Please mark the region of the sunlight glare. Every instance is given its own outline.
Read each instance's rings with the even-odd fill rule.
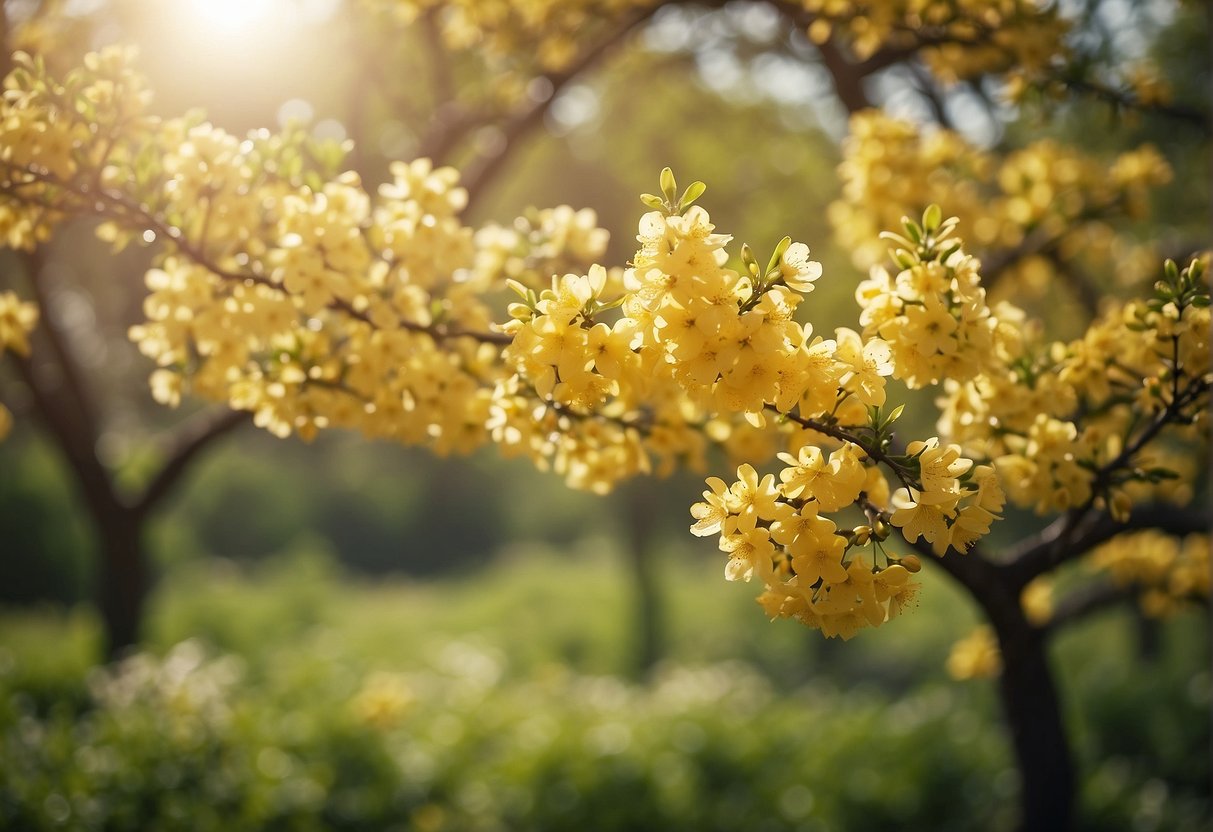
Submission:
[[[198,23],[216,33],[222,32],[232,34],[240,33],[257,24],[266,20],[276,11],[280,11],[278,7],[282,4],[276,0],[186,0],[186,6],[189,13]]]

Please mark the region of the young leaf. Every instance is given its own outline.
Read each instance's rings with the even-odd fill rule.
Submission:
[[[684,212],[692,206],[695,202],[706,190],[706,185],[702,182],[697,180],[691,183],[684,192],[678,204],[678,209],[680,213]]]
[[[676,182],[671,168],[667,166],[661,171],[660,178],[660,186],[668,204],[672,206],[676,204],[677,189]]]

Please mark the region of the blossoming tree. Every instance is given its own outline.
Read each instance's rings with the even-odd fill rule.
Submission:
[[[315,145],[299,130],[234,137],[197,116],[154,118],[127,49],[108,47],[62,75],[23,51],[13,55],[0,114],[0,231],[8,247],[33,253],[65,221],[99,217],[98,236],[117,245],[155,243],[142,319],[129,332],[151,363],[152,396],[170,406],[188,395],[225,404],[280,437],[340,428],[456,454],[488,444],[561,474],[571,486],[601,492],[634,475],[719,467],[717,448],[733,461],[691,509],[694,534],[717,538],[727,579],[758,582],[763,611],[845,639],[891,622],[915,600],[923,562],[938,566],[969,593],[989,623],[953,656],[957,673],[995,672],[1022,778],[1023,828],[1062,829],[1070,823],[1075,779],[1046,649],[1051,632],[1114,599],[1137,598],[1152,615],[1209,595],[1208,552],[1208,515],[1188,508],[1206,449],[1210,382],[1208,283],[1204,258],[1162,262],[1122,224],[1144,213],[1149,189],[1170,177],[1168,161],[1147,145],[1104,159],[1048,139],[1003,152],[979,148],[945,124],[932,132],[870,108],[863,79],[896,64],[912,68],[944,121],[948,86],[997,77],[1004,96],[1094,94],[1124,107],[1191,121],[1191,111],[1165,103],[1162,81],[1143,67],[1079,71],[1068,19],[1030,2],[774,3],[813,44],[852,120],[831,225],[868,277],[855,285],[855,327],[815,331],[810,293],[826,276],[805,242],[786,238],[762,257],[714,228],[698,181],[681,190],[667,168],[639,221],[636,254],[626,266],[599,265],[607,240],[593,213],[564,207],[529,214],[510,227],[469,227],[461,218],[469,198],[456,170],[425,159],[391,164],[389,181],[371,187],[345,168],[342,148]],[[542,77],[554,87],[574,76],[662,4],[647,1],[448,4],[382,1],[368,12],[430,31],[436,48],[481,47],[480,69],[497,70],[510,90]],[[536,120],[543,104],[497,94],[457,100],[435,124],[434,148],[450,149],[487,118],[515,131]],[[1033,283],[1069,287],[1093,316],[1081,337],[1051,341],[1005,289]],[[25,355],[39,315],[34,301],[0,293],[0,344],[39,392]],[[935,389],[938,425],[930,435],[900,436],[898,389]],[[1054,520],[1005,547],[985,542],[1009,502]],[[1051,597],[1048,579],[1080,559],[1092,573],[1068,594]],[[467,163],[480,184],[505,157],[496,153]],[[89,449],[63,440],[85,477]],[[1126,299],[1098,298],[1113,281]],[[43,418],[71,418],[47,402]]]

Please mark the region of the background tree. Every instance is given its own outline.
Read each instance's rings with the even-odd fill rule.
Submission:
[[[1108,309],[1076,340],[1048,344],[1024,326],[1024,312],[987,298],[983,284],[1012,293],[1062,282],[1091,314],[1111,278],[1130,288],[1149,276],[1152,256],[1125,231],[1170,169],[1157,150],[1134,148],[1109,163],[1048,138],[1000,149],[994,93],[1044,97],[1045,112],[1063,109],[1072,90],[1192,125],[1203,142],[1206,119],[1192,107],[1165,105],[1149,70],[1129,71],[1113,46],[1049,8],[941,6],[927,14],[897,6],[817,6],[776,7],[809,38],[840,102],[853,116],[832,223],[858,266],[874,265],[885,256],[878,234],[913,216],[893,245],[894,275],[877,270],[859,289],[862,329],[815,340],[791,315],[822,273],[803,245],[784,240],[767,262],[745,248],[731,260],[696,201],[702,186],[679,190],[668,173],[641,224],[641,247],[629,272],[589,266],[606,252],[593,216],[566,209],[536,213],[509,227],[463,225],[468,198],[453,170],[422,162],[394,164],[374,203],[357,175],[341,174],[342,150],[293,130],[239,141],[195,118],[160,120],[144,115],[141,83],[114,49],[61,80],[25,58],[6,95],[6,224],[10,245],[28,249],[71,215],[100,215],[104,239],[163,243],[148,282],[147,320],[131,333],[158,366],[151,378],[156,399],[175,404],[183,390],[227,402],[279,436],[340,426],[452,453],[487,443],[554,468],[575,486],[604,491],[628,475],[703,461],[711,444],[763,465],[787,446],[780,486],[743,465],[734,484],[715,479],[696,512],[698,532],[720,534],[732,577],[761,577],[766,610],[844,636],[884,622],[912,597],[917,558],[893,556],[883,547],[893,528],[967,589],[989,618],[1001,653],[1001,692],[1023,778],[1025,828],[1064,828],[1070,820],[1074,776],[1045,651],[1046,632],[1124,591],[1088,585],[1059,601],[1047,618],[1020,601],[1034,581],[1127,531],[1151,528],[1177,536],[1207,528],[1207,515],[1172,509],[1167,499],[1190,497],[1197,472],[1157,450],[1161,439],[1200,444],[1208,385],[1207,296],[1201,263],[1169,268],[1150,300]],[[417,24],[426,44],[443,43],[461,58],[430,61],[431,105],[446,106],[448,89],[474,91],[433,124],[434,148],[454,155],[481,187],[500,167],[501,151],[539,118],[552,95],[653,9],[527,4],[497,14],[395,3],[383,9]],[[1207,551],[1158,544],[1143,564],[1139,554],[1101,548],[1095,558],[1138,587],[1155,610],[1207,591]],[[891,374],[913,388],[943,385],[941,436],[900,446],[893,439],[883,380]],[[1002,487],[1015,502],[1059,519],[994,556],[974,546],[1003,508]],[[908,87],[944,128],[931,133],[866,108],[875,78]],[[984,148],[946,126],[965,106],[988,107]],[[20,355],[33,313],[9,298],[9,350]],[[507,277],[518,296],[506,321],[485,302]],[[469,59],[487,87],[455,80]],[[934,203],[959,216],[968,249]],[[1125,348],[1108,371],[1109,344]],[[812,49],[796,34],[791,49]]]

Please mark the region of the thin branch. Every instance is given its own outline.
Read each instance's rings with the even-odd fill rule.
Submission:
[[[463,167],[461,180],[468,193],[468,203],[464,210],[467,214],[483,196],[488,187],[499,174],[508,156],[508,149],[529,132],[540,124],[561,90],[569,83],[588,72],[641,23],[657,10],[653,7],[632,14],[620,22],[615,29],[583,52],[566,69],[546,76],[552,87],[551,96],[515,114],[501,129],[505,140],[504,149],[497,153],[479,157]]]
[[[817,46],[823,62],[833,81],[833,88],[850,115],[873,106],[863,85],[863,80],[869,73],[864,71],[859,65],[848,60],[832,38]]]
[[[1053,632],[1092,614],[1121,604],[1134,598],[1135,594],[1130,588],[1119,585],[1110,580],[1097,580],[1086,584],[1068,594],[1055,603],[1052,614],[1049,619],[1043,626],[1048,631]]]
[[[249,412],[224,409],[200,414],[196,417],[181,424],[166,443],[165,463],[153,477],[133,506],[134,511],[141,515],[149,512],[169,493],[204,449],[236,428],[251,421]]]
[[[981,272],[983,285],[991,289],[1006,273],[1010,267],[1031,256],[1046,255],[1060,243],[1060,236],[1049,233],[1043,225],[1026,234],[1018,245],[998,252],[983,259]]]
[[[1042,253],[1066,278],[1064,282],[1067,287],[1071,289],[1086,313],[1092,318],[1098,314],[1103,295],[1090,276],[1075,263],[1066,263],[1062,258],[1060,252],[1056,246],[1052,246]]]
[[[927,68],[916,62],[907,62],[906,66],[913,77],[919,92],[927,102],[937,123],[947,130],[955,132],[955,125],[947,112],[943,96],[936,86],[933,76]]]
[[[283,291],[282,286],[266,275],[252,272],[235,272],[224,268],[214,261],[180,229],[170,225],[122,193],[102,188],[93,190],[85,183],[67,182],[47,172],[36,171],[8,162],[0,162],[0,167],[30,177],[25,183],[0,183],[0,192],[17,201],[49,208],[53,207],[40,200],[20,194],[14,189],[37,182],[52,185],[88,202],[84,210],[153,231],[156,235],[168,241],[181,253],[219,278],[236,283],[252,283]],[[425,325],[397,316],[397,322],[401,328],[427,334],[437,341],[455,338],[468,338],[482,342],[502,345],[512,343],[512,337],[504,333],[471,331],[440,324]],[[342,312],[373,327],[378,328],[367,314],[356,309],[346,300],[334,297],[327,307]],[[98,211],[95,203],[107,205],[109,210]]]
[[[1084,93],[1109,104],[1116,110],[1129,110],[1162,116],[1166,118],[1195,126],[1207,135],[1213,132],[1213,122],[1210,118],[1210,114],[1195,107],[1158,101],[1145,102],[1127,92],[1109,87],[1096,81],[1075,77],[1061,77],[1057,79],[1069,89],[1078,93]]]
[[[425,11],[421,19],[421,24],[424,29],[423,42],[432,72],[435,105],[455,99],[456,90],[449,61],[450,55],[443,47],[442,35],[437,17],[441,10],[437,5]]]
[[[773,405],[767,404],[765,409],[789,420],[807,429],[815,431],[856,446],[874,460],[883,464],[896,474],[905,487],[921,491],[921,484],[907,478],[904,467],[899,464],[874,443],[866,443],[852,431],[843,426],[829,424],[795,414],[782,412]]]

